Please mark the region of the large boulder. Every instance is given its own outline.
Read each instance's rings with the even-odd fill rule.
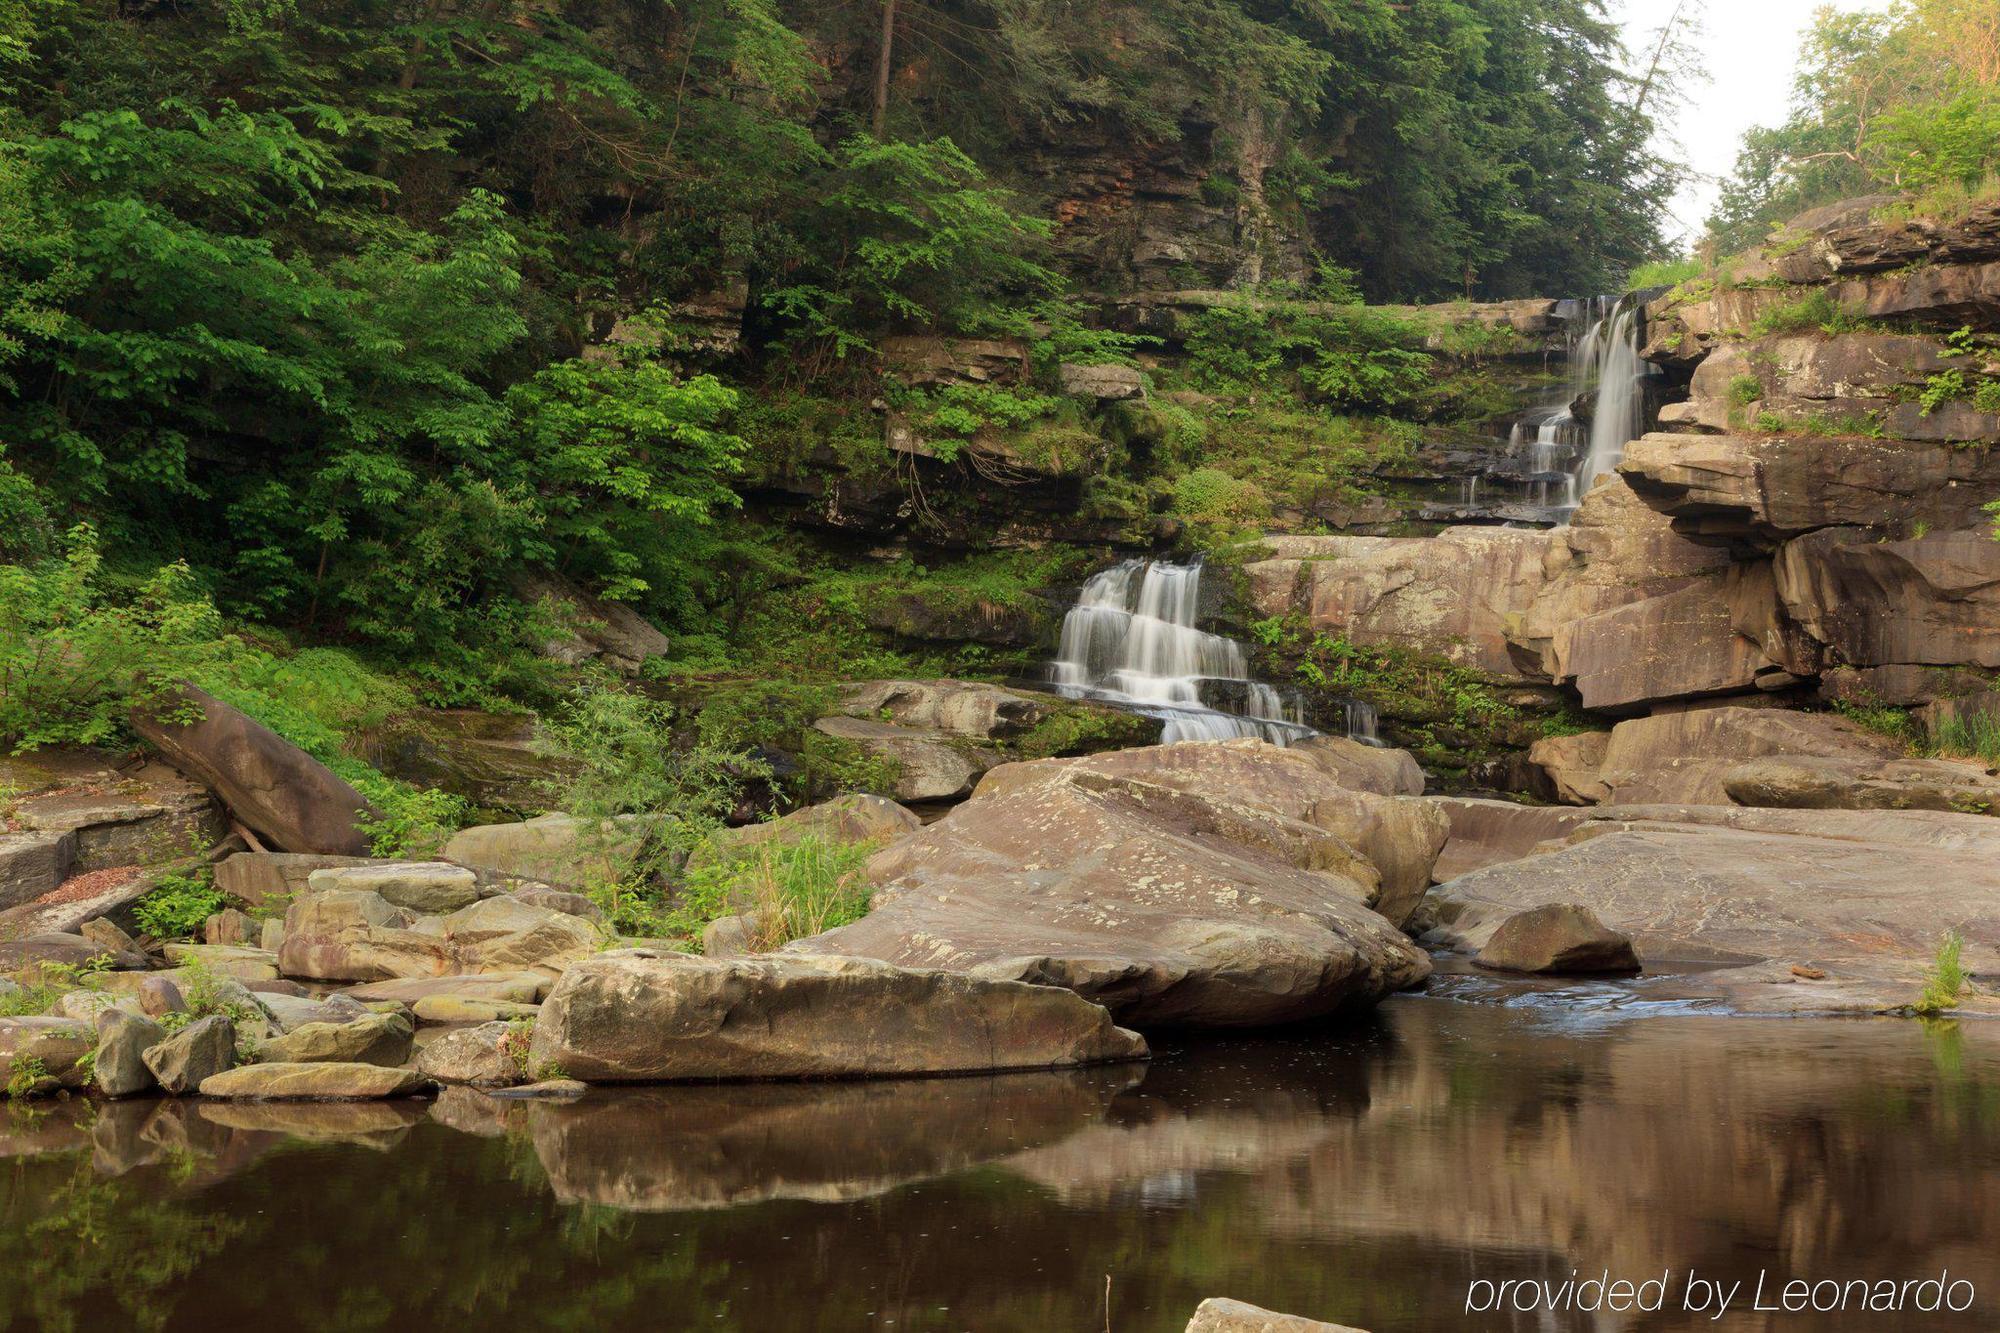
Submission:
[[[1758,685],[1759,677],[1784,671],[1756,641],[1739,631],[1723,581],[1709,580],[1574,620],[1558,637],[1563,678],[1573,682],[1586,709],[1625,713],[1660,701],[1738,692]]]
[[[287,901],[307,890],[310,874],[321,869],[374,864],[374,858],[307,853],[240,852],[223,859],[215,868],[215,887],[233,898],[255,907],[270,900]]]
[[[97,1044],[89,1024],[72,1019],[52,1016],[0,1017],[0,1096],[12,1085],[36,1093],[83,1086],[88,1079],[88,1057]]]
[[[1608,798],[1610,790],[1602,779],[1602,771],[1610,740],[1610,732],[1588,731],[1539,739],[1529,748],[1529,762],[1544,771],[1560,802],[1572,805],[1596,804]]]
[[[345,890],[377,893],[391,905],[422,914],[447,914],[476,902],[480,897],[476,874],[464,867],[446,862],[411,862],[389,861],[315,869],[308,876],[309,889],[316,893]]]
[[[494,1087],[512,1086],[524,1081],[528,1031],[508,1022],[495,1021],[457,1029],[428,1042],[418,1054],[413,1066],[417,1072],[440,1083]]]
[[[777,819],[718,831],[690,857],[691,865],[719,857],[726,858],[765,846],[789,847],[809,837],[832,843],[874,842],[886,845],[923,827],[918,814],[885,797],[863,793],[850,793],[793,812]]]
[[[147,708],[133,710],[132,727],[172,763],[216,792],[240,821],[278,851],[366,855],[371,845],[359,822],[378,813],[355,789],[310,755],[242,712],[193,687],[182,686]]]
[[[1291,744],[1291,752],[1309,757],[1345,788],[1387,796],[1420,796],[1426,787],[1426,776],[1416,760],[1407,750],[1365,744],[1348,738],[1320,735]]]
[[[868,959],[774,956],[724,961],[632,949],[597,957],[565,971],[543,1008],[529,1052],[529,1071],[558,1067],[568,1076],[595,1083],[706,1081],[721,1079],[876,1077],[1083,1065],[1145,1058],[1144,1040],[1115,1026],[1105,1010],[1061,989],[945,972],[904,969]]]
[[[236,1028],[232,1018],[216,1013],[196,1020],[143,1053],[142,1059],[162,1090],[170,1095],[193,1093],[205,1079],[233,1067],[236,1061]]]
[[[518,575],[514,591],[525,601],[537,604],[561,626],[558,634],[542,644],[542,654],[570,666],[597,659],[625,676],[637,675],[647,660],[668,655],[672,647],[666,635],[628,605],[596,597],[560,574],[544,571]]]
[[[522,822],[469,827],[452,836],[440,851],[441,858],[459,865],[558,886],[579,887],[616,878],[622,863],[639,851],[646,835],[644,821],[632,819],[594,824],[563,813],[552,813]]]
[[[841,691],[841,707],[848,716],[892,721],[907,726],[932,729],[953,736],[980,739],[1003,739],[1026,733],[1061,704],[1052,698],[1032,696],[985,683],[943,679],[926,681],[888,680],[860,682],[846,686]]]
[[[1606,927],[1586,905],[1554,902],[1519,913],[1503,920],[1474,960],[1480,966],[1496,970],[1548,974],[1630,973],[1641,969],[1630,937]]]
[[[371,1014],[346,1021],[319,1021],[304,1023],[261,1045],[259,1060],[266,1063],[307,1063],[330,1062],[400,1066],[409,1059],[415,1028],[413,1020],[403,1013]]]
[[[99,1014],[95,1021],[97,1041],[92,1069],[94,1083],[106,1097],[119,1098],[149,1090],[156,1085],[156,1078],[144,1059],[145,1052],[164,1041],[167,1035],[163,1027],[149,1017],[118,1008],[110,1008]]]
[[[0,973],[12,972],[39,964],[54,964],[71,967],[106,966],[127,969],[141,969],[148,966],[144,954],[117,952],[81,935],[57,931],[36,931],[15,937],[0,934]]]
[[[396,978],[439,976],[454,970],[449,944],[442,934],[410,929],[414,918],[371,891],[340,890],[308,894],[287,908],[284,939],[278,954],[280,971],[287,977],[366,982]]]
[[[1775,708],[1725,706],[1692,709],[1623,721],[1613,729],[1598,776],[1609,789],[1609,804],[1728,804],[1730,800],[1728,775],[1748,760],[1809,756],[1880,763],[1903,757],[1903,746],[1832,713],[1807,713]]]
[[[1066,986],[1140,1025],[1249,1026],[1312,1018],[1349,1006],[1369,1004],[1428,975],[1428,960],[1394,928],[1413,909],[1448,830],[1446,820],[1421,799],[1381,797],[1344,788],[1313,759],[1256,740],[1152,747],[1084,758],[1009,765],[988,774],[976,796],[942,820],[874,857],[866,869],[879,888],[870,914],[859,922],[788,946],[791,951],[880,958],[893,963]]]

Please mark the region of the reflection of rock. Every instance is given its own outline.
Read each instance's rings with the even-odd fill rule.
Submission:
[[[196,1112],[206,1121],[225,1129],[282,1135],[286,1138],[349,1144],[386,1152],[402,1141],[410,1127],[426,1118],[423,1106],[409,1102],[295,1102],[205,1101],[194,1104]]]
[[[1271,1311],[1226,1298],[1209,1298],[1200,1304],[1184,1333],[1364,1333],[1353,1328]]]
[[[1123,1066],[1088,1070],[858,1084],[701,1086],[597,1093],[575,1106],[536,1107],[530,1112],[534,1143],[558,1200],[649,1211],[726,1207],[778,1198],[829,1201],[873,1197],[905,1183],[953,1172],[1061,1139],[1099,1120],[1115,1095],[1143,1077],[1143,1067]]]

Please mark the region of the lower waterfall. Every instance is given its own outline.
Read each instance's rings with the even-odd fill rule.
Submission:
[[[1281,745],[1319,733],[1306,724],[1298,696],[1249,677],[1246,649],[1237,641],[1196,628],[1202,566],[1132,559],[1090,578],[1063,622],[1057,658],[1049,666],[1055,691],[1068,697],[1097,700],[1163,720],[1162,743],[1258,737]],[[1367,730],[1373,732],[1373,710],[1359,703],[1350,706],[1349,731],[1365,709]]]

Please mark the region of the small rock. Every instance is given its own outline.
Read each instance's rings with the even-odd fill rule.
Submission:
[[[184,1012],[187,1006],[180,989],[171,978],[160,976],[147,976],[138,983],[136,992],[140,1008],[146,1015],[157,1018],[169,1013]]]
[[[203,940],[210,945],[256,945],[261,939],[261,927],[245,913],[235,908],[228,908],[210,916],[203,924]]]
[[[408,1059],[414,1035],[414,1023],[405,1015],[374,1014],[342,1022],[308,1022],[266,1042],[261,1049],[261,1062],[289,1064],[330,1063],[400,1066]]]
[[[236,1068],[211,1076],[200,1084],[201,1095],[222,1099],[305,1100],[367,1100],[413,1095],[429,1086],[430,1080],[416,1071],[361,1063],[321,1063],[263,1063]]]
[[[156,1078],[162,1090],[171,1095],[181,1095],[194,1091],[208,1078],[231,1069],[235,1063],[236,1028],[232,1020],[224,1015],[212,1015],[198,1020],[143,1053],[143,1062]]]
[[[414,1063],[415,1070],[441,1083],[495,1087],[512,1085],[522,1080],[528,1034],[505,1022],[493,1022],[454,1031],[428,1043],[419,1053]]]
[[[138,954],[143,952],[130,935],[107,918],[98,917],[86,922],[79,928],[80,934],[86,939],[113,953]]]
[[[258,992],[256,1001],[282,1033],[289,1033],[305,1025],[316,1023],[343,1023],[367,1016],[370,1012],[366,1006],[342,994],[321,999]]]
[[[745,914],[719,917],[704,927],[701,938],[703,955],[712,958],[728,958],[748,955],[755,951],[752,936],[753,918]]]
[[[1824,970],[1806,965],[1794,964],[1789,969],[1792,976],[1807,980],[1822,980],[1826,978],[1827,974]]]
[[[1589,907],[1578,904],[1549,904],[1513,915],[1503,922],[1473,961],[1485,968],[1526,973],[1630,973],[1641,969],[1631,938],[1606,926]]]
[[[535,1018],[539,1011],[538,1005],[508,1001],[445,995],[421,997],[413,1007],[416,1020],[421,1024],[442,1025],[465,1025]]]
[[[274,995],[301,998],[308,998],[311,994],[305,986],[298,982],[282,978],[266,980],[253,980],[244,982],[245,988],[254,994],[263,995]]]
[[[494,999],[528,1003],[536,1001],[548,979],[537,972],[518,972],[385,980],[351,987],[341,993],[363,1002],[388,1001],[413,1004],[427,996],[445,995]]]
[[[128,1096],[151,1089],[156,1083],[155,1076],[145,1060],[145,1053],[166,1040],[165,1030],[150,1018],[119,1009],[109,1009],[100,1014],[96,1021],[97,1043],[93,1071],[94,1082],[104,1095],[114,1098]]]

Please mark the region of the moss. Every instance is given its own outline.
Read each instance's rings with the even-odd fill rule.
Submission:
[[[1023,760],[1085,754],[1149,744],[1158,739],[1159,723],[1154,720],[1108,708],[1066,702],[1056,705],[1033,729],[1008,743],[1009,750]]]

